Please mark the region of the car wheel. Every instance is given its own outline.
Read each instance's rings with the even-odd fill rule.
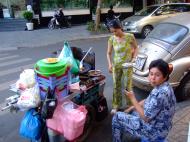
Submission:
[[[142,33],[142,37],[145,38],[147,37],[149,33],[153,30],[153,27],[151,26],[145,26],[144,28],[143,26]]]
[[[86,138],[87,138],[91,131],[93,127],[93,124],[95,120],[95,111],[94,107],[90,105],[86,105],[86,108],[88,112],[86,118],[86,120],[83,131],[83,134],[76,139],[76,142],[84,142]]]
[[[185,75],[185,76],[180,83],[180,85],[176,88],[175,93],[176,94],[176,98],[178,102],[183,101],[189,98],[190,98],[190,71],[189,73]]]

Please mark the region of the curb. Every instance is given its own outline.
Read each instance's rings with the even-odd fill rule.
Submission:
[[[19,47],[9,47],[5,48],[0,48],[0,51],[13,51],[18,50]]]
[[[61,41],[58,41],[47,44],[34,46],[26,46],[28,47],[24,46],[12,47],[10,47],[6,48],[8,47],[0,48],[0,51],[12,51],[17,50],[23,48],[36,48],[45,46],[50,45],[56,44],[61,42],[68,41],[84,40],[90,39],[94,39],[105,38],[110,36],[110,34],[101,34],[99,35],[93,35],[86,37],[75,37],[71,39],[65,39]]]
[[[96,35],[87,37],[83,37],[79,38],[68,39],[68,41],[82,40],[88,39],[92,39],[105,38],[110,36],[110,34],[103,34],[101,35]]]

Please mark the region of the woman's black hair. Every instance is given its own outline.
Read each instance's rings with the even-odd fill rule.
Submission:
[[[110,5],[110,9],[113,9],[113,5]]]
[[[120,29],[122,29],[122,26],[120,21],[116,19],[111,20],[108,24],[109,28]]]
[[[166,81],[169,80],[169,76],[170,72],[168,63],[161,59],[157,59],[157,60],[152,61],[149,66],[149,70],[155,67],[159,69],[162,73],[164,78],[167,77]]]

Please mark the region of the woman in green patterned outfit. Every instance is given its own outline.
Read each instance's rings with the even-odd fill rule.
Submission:
[[[122,68],[122,64],[128,62],[134,62],[137,52],[137,44],[133,34],[125,33],[123,32],[122,27],[119,21],[115,19],[109,22],[110,31],[114,34],[109,38],[108,43],[107,54],[108,66],[109,72],[112,73],[113,77],[113,94],[112,109],[111,113],[114,114],[118,109],[118,108],[122,106],[122,77],[124,82],[124,87],[128,89],[130,92],[132,89],[132,74],[133,70],[132,68],[126,69],[128,70]],[[127,105],[130,105],[130,101],[126,98]],[[112,51],[114,51],[113,61],[112,59]]]

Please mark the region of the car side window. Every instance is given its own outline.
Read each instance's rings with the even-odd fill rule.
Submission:
[[[160,9],[161,13],[160,11],[161,15],[166,15],[171,13],[171,9],[169,5],[167,5],[160,7],[159,11]]]
[[[170,5],[170,14],[176,13],[180,12],[178,10],[179,7],[183,7],[182,6],[177,4],[178,5]]]
[[[186,12],[190,11],[190,5],[180,4],[182,5],[180,5],[177,7],[176,8],[177,11],[180,12]]]
[[[175,5],[170,5],[170,9],[171,13],[173,12],[177,13],[175,12],[185,12],[190,11],[190,5],[182,4],[175,4],[177,5],[173,4]]]
[[[190,10],[190,5],[185,5],[185,7],[187,10],[188,13]]]

